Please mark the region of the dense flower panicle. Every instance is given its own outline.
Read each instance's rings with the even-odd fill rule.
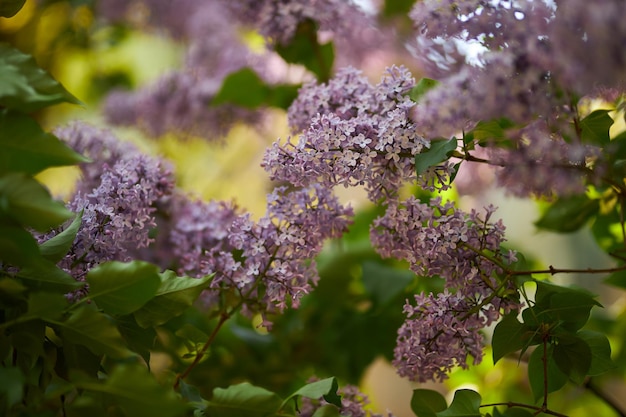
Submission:
[[[174,181],[170,167],[161,160],[142,154],[133,145],[117,141],[111,133],[105,130],[100,130],[85,124],[75,124],[67,128],[56,130],[57,134],[75,149],[91,158],[94,162],[82,165],[83,179],[78,183],[76,193],[68,204],[68,208],[77,213],[82,212],[82,222],[69,254],[59,264],[78,278],[82,277],[89,269],[103,262],[111,260],[128,261],[133,250],[148,246],[151,241],[149,233],[156,225],[154,216],[158,202],[166,200],[173,191]]]
[[[285,181],[297,186],[303,186],[317,182],[327,187],[364,185],[371,200],[377,201],[384,197],[393,197],[404,182],[415,179],[414,156],[429,146],[429,142],[417,134],[407,114],[414,103],[406,96],[415,83],[409,71],[401,67],[391,67],[378,85],[371,85],[357,70],[350,68],[342,69],[332,81],[324,85],[311,84],[303,88],[298,98],[289,109],[290,123],[294,129],[304,129],[297,144],[290,140],[284,145],[277,142],[266,152],[263,164],[273,180]]]
[[[449,372],[456,366],[468,368],[467,360],[469,355],[473,357],[474,365],[481,362],[483,355],[483,337],[480,332],[490,321],[479,310],[474,312],[475,306],[462,294],[453,294],[446,290],[441,294],[415,295],[415,307],[407,301],[403,311],[408,317],[398,331],[397,343],[394,352],[393,364],[400,375],[417,382],[425,382],[431,380],[445,380]]]
[[[420,276],[439,276],[445,279],[447,288],[457,288],[469,298],[477,298],[489,296],[498,285],[495,277],[502,272],[500,267],[477,253],[485,251],[493,253],[507,264],[514,254],[502,253],[500,247],[505,240],[504,235],[505,228],[501,220],[491,223],[491,218],[495,210],[493,206],[486,207],[484,217],[475,210],[465,213],[455,208],[452,202],[442,203],[440,196],[432,199],[429,204],[423,203],[412,197],[402,202],[390,202],[384,216],[377,218],[372,225],[370,237],[375,248],[383,257],[391,257],[408,261],[413,272]]]
[[[219,202],[206,202],[189,200],[182,196],[173,199],[169,216],[168,239],[163,243],[170,246],[178,273],[194,276],[215,275],[210,287],[204,297],[208,309],[216,301],[220,291],[236,291],[244,302],[244,311],[248,313],[269,313],[282,311],[288,307],[297,307],[302,296],[309,292],[318,279],[315,263],[310,260],[321,250],[324,240],[340,236],[347,227],[352,210],[341,206],[328,190],[318,186],[288,193],[285,188],[278,188],[268,196],[268,209],[266,215],[256,222],[252,220],[249,213],[240,213],[232,206]]]

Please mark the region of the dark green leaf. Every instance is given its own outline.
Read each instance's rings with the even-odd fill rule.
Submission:
[[[604,281],[607,284],[615,286],[624,289],[626,289],[626,271],[624,270],[620,270],[622,271],[617,271],[610,274]]]
[[[149,364],[150,362],[151,351],[154,347],[155,342],[157,335],[154,328],[143,328],[138,325],[132,315],[127,315],[122,317],[118,317],[116,320],[117,327],[126,343],[129,348],[138,354]]]
[[[0,260],[8,264],[16,266],[25,266],[29,264],[34,260],[40,258],[37,242],[33,236],[23,228],[17,225],[13,224],[4,223],[0,221]]]
[[[294,36],[287,45],[279,44],[275,45],[275,50],[287,63],[300,64],[316,75],[319,81],[327,81],[330,77],[330,72],[333,65],[334,57],[334,49],[332,43],[319,44],[317,38],[317,29],[314,20],[306,20],[299,23],[296,32]]]
[[[10,174],[0,177],[0,219],[7,218],[17,222],[23,226],[31,227],[39,231],[45,232],[72,217],[73,213],[66,209],[61,202],[53,200],[48,190],[33,178],[23,174]]]
[[[403,16],[407,16],[416,0],[385,0],[382,14],[386,17]]]
[[[554,348],[553,359],[559,369],[573,381],[578,384],[582,384],[591,366],[592,357],[592,353],[590,348],[584,340],[578,337],[570,335],[564,335],[557,338],[557,342]]]
[[[47,317],[46,321],[56,328],[61,335],[63,339],[70,343],[83,345],[97,355],[104,354],[114,358],[126,358],[134,355],[127,347],[119,331],[110,318],[96,310],[92,306],[84,304],[72,311],[72,313],[66,320],[52,320]]]
[[[494,330],[492,339],[493,355],[493,361],[495,365],[503,356],[515,352],[525,347],[528,343],[525,333],[529,331],[529,327],[519,322],[516,317],[516,313],[512,313],[505,316],[496,326]]]
[[[73,96],[59,83],[46,72],[38,67],[33,57],[5,44],[0,44],[0,106],[21,111],[27,113],[35,111],[45,107],[64,102],[79,104],[81,103]]]
[[[573,196],[560,198],[554,203],[549,208],[535,224],[537,227],[555,232],[566,233],[573,232],[579,229],[583,226],[593,217],[599,212],[600,204],[598,199],[591,199],[585,195],[575,195]]]
[[[143,327],[151,327],[162,324],[181,314],[194,303],[201,293],[209,284],[212,278],[212,274],[201,278],[179,277],[172,271],[166,271],[159,274],[160,280],[160,284],[156,292],[155,296],[139,309],[134,314],[138,324]]]
[[[544,349],[543,345],[539,345],[530,356],[528,364],[528,375],[531,388],[533,392],[535,401],[544,397]],[[548,393],[556,391],[563,387],[567,382],[568,378],[557,366],[553,359],[553,345],[548,345],[548,351],[546,356],[547,364],[547,388]]]
[[[362,278],[365,289],[371,295],[374,302],[378,305],[385,305],[398,295],[415,279],[415,275],[409,271],[393,268],[377,262],[367,261],[362,264]]]
[[[281,398],[274,393],[263,388],[257,387],[245,382],[225,388],[216,388],[213,392],[213,397],[209,402],[205,412],[208,417],[260,417],[271,416],[279,411],[282,403]]]
[[[419,176],[428,170],[428,168],[435,166],[447,160],[457,146],[457,141],[455,137],[449,140],[437,139],[431,141],[430,148],[415,156],[415,167],[417,175]]]
[[[133,261],[128,263],[114,262],[104,263],[89,271],[86,278],[90,288],[89,296],[105,313],[113,315],[125,315],[136,311],[154,297],[161,282],[156,265],[141,261]]]
[[[595,145],[602,146],[608,145],[610,141],[609,130],[615,121],[608,115],[609,111],[610,110],[596,110],[580,121],[581,137],[583,142]]]
[[[581,330],[576,334],[580,339],[584,340],[591,350],[591,365],[586,374],[590,376],[596,376],[606,372],[616,367],[611,358],[611,347],[608,339],[604,334],[597,332],[585,330]]]
[[[446,400],[439,392],[428,389],[414,389],[411,401],[411,408],[417,417],[436,417],[437,413],[447,409],[447,405]]]
[[[115,367],[104,383],[85,380],[75,383],[78,387],[89,391],[100,392],[121,408],[127,416],[140,417],[175,417],[184,415],[188,409],[187,405],[181,400],[171,387],[161,386],[143,366],[132,364],[120,364]]]
[[[509,139],[508,140],[505,134],[505,130],[513,126],[513,123],[507,119],[501,119],[478,122],[475,128],[471,132],[472,137],[482,146],[487,146],[496,144],[500,146],[508,147],[512,147],[513,145]]]
[[[598,304],[590,295],[578,292],[570,291],[572,292],[566,292],[554,294],[550,297],[550,307],[547,311],[551,316],[564,323],[566,328],[571,331],[575,331],[583,327],[588,320],[591,308],[598,305]]]
[[[481,395],[474,391],[466,389],[456,390],[453,400],[448,409],[436,413],[436,417],[481,417],[480,409],[481,401]]]
[[[23,400],[24,386],[26,380],[21,370],[16,367],[8,367],[2,366],[0,369],[0,398],[2,398],[0,405],[4,403],[8,409]],[[0,410],[1,411],[5,412],[8,410]]]
[[[69,305],[67,299],[61,294],[46,293],[40,292],[30,293],[28,301],[28,311],[19,318],[28,320],[35,319],[47,319],[58,320],[63,314],[65,310]]]
[[[0,0],[0,16],[8,18],[12,17],[20,11],[24,4],[25,4],[26,0]]]
[[[52,262],[56,263],[64,258],[71,248],[81,224],[83,212],[77,214],[71,224],[60,233],[51,238],[39,245],[39,249],[43,257]]]
[[[421,78],[417,83],[411,90],[409,93],[409,97],[415,102],[418,102],[420,98],[424,95],[429,91],[439,85],[439,82],[436,80],[428,78]]]
[[[22,113],[5,109],[0,111],[0,174],[11,172],[20,172],[33,175],[49,167],[66,166],[88,161],[88,159],[77,153],[53,135],[44,131],[34,119]]]

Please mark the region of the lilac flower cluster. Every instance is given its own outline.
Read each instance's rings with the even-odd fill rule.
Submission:
[[[482,359],[482,337],[478,331],[496,321],[503,314],[520,306],[502,295],[515,291],[514,285],[499,278],[503,272],[500,266],[515,261],[515,254],[511,251],[504,253],[500,248],[504,240],[504,226],[500,220],[492,224],[490,220],[496,208],[488,206],[483,218],[475,209],[468,214],[456,209],[452,203],[442,203],[440,198],[435,198],[426,205],[411,197],[403,202],[390,202],[385,215],[375,220],[371,229],[371,240],[375,248],[382,256],[406,260],[412,271],[421,276],[438,276],[445,279],[446,290],[440,295],[416,296],[417,307],[406,306],[407,320],[399,331],[394,363],[400,374],[417,381],[444,378],[447,371],[455,365],[465,366],[467,355],[472,355],[476,363]]]
[[[65,128],[57,129],[55,133],[77,151],[84,154],[94,161],[90,164],[83,164],[81,168],[84,176],[77,186],[77,190],[68,205],[69,209],[77,213],[82,213],[82,222],[70,252],[62,261],[60,265],[77,278],[82,278],[87,271],[100,263],[111,260],[128,261],[132,250],[148,246],[152,242],[148,232],[155,226],[155,214],[157,202],[171,194],[174,184],[171,168],[161,160],[144,155],[134,146],[118,142],[109,132],[86,125],[77,123]]]
[[[407,94],[414,85],[414,80],[409,71],[402,67],[390,67],[378,85],[371,85],[360,72],[352,68],[343,69],[327,84],[309,84],[302,88],[298,98],[289,109],[289,121],[294,131],[304,130],[295,144],[290,140],[285,144],[275,142],[265,155],[263,165],[273,180],[288,182],[298,187],[318,182],[327,187],[364,185],[372,202],[394,196],[403,183],[415,179],[414,156],[429,146],[429,142],[416,133],[415,127],[409,118],[409,111],[414,104]]]
[[[347,227],[352,210],[339,204],[327,189],[320,186],[288,192],[286,188],[278,187],[268,197],[268,207],[266,215],[256,222],[252,220],[249,213],[240,214],[232,207],[221,203],[184,201],[175,205],[169,241],[180,272],[196,276],[215,274],[205,300],[208,305],[217,301],[219,293],[235,291],[244,303],[245,313],[265,313],[280,312],[289,307],[297,307],[301,297],[309,292],[318,279],[316,268],[312,259],[321,249],[325,239],[340,236]]]

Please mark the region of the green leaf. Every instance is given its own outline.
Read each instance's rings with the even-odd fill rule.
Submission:
[[[341,417],[339,408],[331,404],[327,404],[320,407],[316,410],[312,416],[313,417]]]
[[[31,261],[29,265],[20,269],[19,273],[16,276],[20,281],[23,284],[33,291],[44,291],[64,294],[84,286],[84,282],[76,281],[74,278],[51,262],[43,258],[39,258]]]
[[[66,209],[62,202],[53,200],[48,190],[33,178],[23,174],[13,173],[0,177],[0,219],[7,218],[17,222],[23,226],[31,227],[41,232],[45,232],[72,217],[73,213]]]
[[[511,147],[512,145],[511,141],[506,137],[505,132],[506,129],[515,125],[508,119],[503,118],[501,119],[477,122],[477,124],[471,132],[473,139],[477,141],[479,145],[484,146],[495,144],[506,147]]]
[[[8,264],[15,266],[24,266],[28,265],[35,260],[40,258],[37,242],[32,234],[17,225],[5,223],[0,220],[0,260]]]
[[[579,292],[569,291],[571,292],[565,292],[553,294],[550,299],[550,308],[546,310],[549,314],[565,324],[566,328],[571,331],[575,331],[583,327],[589,318],[591,307],[599,305],[590,295]]]
[[[26,382],[25,377],[20,369],[16,367],[6,367],[3,365],[0,369],[0,398],[2,398],[0,405],[5,404],[7,410],[0,409],[3,413],[16,404],[22,401],[24,393],[24,386]],[[8,416],[12,414],[4,414]]]
[[[516,313],[512,313],[505,316],[496,326],[494,330],[492,339],[493,355],[493,360],[494,364],[507,354],[515,352],[523,348],[527,345],[528,341],[524,334],[530,330],[528,326],[526,326],[518,321]]]
[[[215,388],[213,392],[213,397],[208,403],[205,413],[208,417],[262,417],[274,415],[280,410],[282,403],[281,398],[276,394],[263,388],[257,387],[245,382],[225,388]]]
[[[436,417],[437,413],[446,410],[447,406],[446,400],[439,392],[428,389],[415,389],[413,392],[411,402],[411,408],[417,417]]]
[[[382,13],[384,17],[404,16],[405,18],[409,13],[415,2],[415,0],[385,0],[383,9]]]
[[[577,335],[580,339],[584,340],[591,350],[591,365],[586,374],[590,376],[596,376],[606,372],[617,367],[616,366],[611,359],[611,347],[608,339],[604,334],[597,332],[586,330],[582,330],[577,333]]]
[[[69,305],[67,299],[61,294],[55,294],[39,292],[35,292],[30,294],[28,301],[28,307],[27,311],[20,319],[30,320],[35,319],[40,319],[44,320],[48,319],[57,320],[61,317]]]
[[[575,195],[573,196],[560,198],[554,203],[549,208],[535,224],[537,227],[555,232],[566,233],[574,232],[583,226],[593,217],[599,212],[600,206],[599,200],[595,199],[591,199],[585,195]]]
[[[591,366],[592,357],[592,353],[590,348],[584,340],[578,337],[570,335],[558,336],[556,345],[554,347],[553,359],[559,369],[573,381],[578,384],[582,384]]]
[[[415,102],[418,102],[421,97],[434,88],[440,84],[439,81],[433,79],[427,78],[421,78],[417,83],[411,90],[409,93],[409,97]]]
[[[133,352],[128,349],[119,331],[110,318],[96,310],[93,306],[84,304],[74,310],[70,316],[64,320],[57,320],[46,318],[47,322],[57,329],[65,343],[79,344],[84,346],[97,355],[105,354],[113,358],[126,358],[133,356]]]
[[[60,233],[40,244],[39,247],[40,252],[43,257],[52,262],[56,263],[63,259],[70,250],[75,239],[81,224],[83,212],[77,214],[71,224]]]
[[[20,11],[24,4],[25,4],[26,0],[0,0],[0,16],[8,18],[12,17]]]
[[[362,264],[362,278],[365,289],[371,295],[374,302],[378,305],[384,306],[403,291],[415,278],[414,274],[408,271],[395,268],[377,262],[367,261]]]
[[[317,30],[315,22],[310,19],[299,23],[294,36],[287,45],[279,44],[275,45],[275,50],[287,63],[300,64],[316,75],[319,81],[327,81],[330,77],[334,59],[334,49],[331,42],[324,44],[319,44],[317,38]]]
[[[117,327],[130,350],[139,354],[149,365],[150,361],[151,351],[154,347],[157,335],[154,328],[143,328],[138,325],[132,315],[128,315],[116,318]]]
[[[6,44],[0,44],[0,106],[28,113],[38,110],[45,107],[64,102],[79,104],[82,103],[72,95],[59,83],[46,72],[38,67],[33,57],[22,52]]]
[[[240,106],[250,108],[256,108],[263,104],[269,93],[269,88],[258,76],[251,68],[243,68],[242,69],[228,75],[223,82],[221,89],[214,97],[212,101],[213,106],[225,103],[231,103]]]
[[[21,172],[33,175],[49,167],[66,166],[89,161],[61,141],[55,136],[42,130],[38,123],[29,116],[16,111],[5,109],[0,111],[0,174],[11,172]]]
[[[341,402],[340,398],[337,394],[338,384],[335,377],[328,378],[307,384],[299,389],[284,400],[281,406],[281,410],[290,401],[296,397],[301,396],[312,399],[319,399],[323,397],[325,399],[330,403],[338,407],[341,407]]]
[[[522,408],[512,407],[514,408],[508,408],[502,415],[502,417],[533,417],[534,414],[527,410]]]
[[[159,274],[160,280],[160,285],[156,291],[155,296],[139,309],[134,314],[138,324],[143,327],[151,327],[162,324],[181,314],[194,303],[201,293],[209,284],[213,276],[209,275],[201,278],[179,277],[172,271],[166,271]]]
[[[435,166],[447,160],[457,146],[457,141],[455,137],[449,140],[438,139],[432,140],[429,149],[419,154],[415,155],[415,167],[418,177],[431,167]]]
[[[116,262],[106,262],[89,271],[86,278],[90,288],[89,296],[105,313],[113,315],[125,315],[136,311],[154,297],[161,282],[156,265],[141,261],[133,261],[128,263]]]
[[[607,145],[610,141],[609,130],[615,121],[608,115],[609,110],[596,110],[580,121],[581,137],[583,142],[601,146]]]
[[[607,284],[611,285],[624,289],[626,289],[626,271],[622,270],[621,271],[617,271],[610,274],[603,282]]]
[[[456,391],[452,402],[447,410],[435,413],[437,417],[481,417],[480,409],[481,401],[481,396],[476,391],[465,389]]]
[[[528,374],[530,385],[536,401],[544,397],[544,364],[543,360],[544,352],[544,345],[539,345],[530,356],[528,364]],[[553,345],[548,345],[548,351],[546,356],[547,362],[547,389],[548,393],[556,391],[563,387],[567,383],[568,379],[567,375],[560,370],[553,359]]]
[[[175,417],[185,415],[188,407],[178,396],[171,387],[165,387],[159,384],[149,372],[142,366],[134,364],[118,364],[104,383],[87,380],[75,382],[76,386],[85,390],[102,393],[106,397],[110,399],[112,403],[120,407],[127,416],[138,417]]]

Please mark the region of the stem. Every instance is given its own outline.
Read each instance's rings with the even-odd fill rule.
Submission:
[[[548,335],[543,334],[543,347],[544,349],[542,358],[544,378],[543,379],[544,397],[542,407],[543,410],[548,409],[548,370],[547,343],[547,339]]]
[[[593,383],[591,377],[585,382],[584,387],[590,391],[605,403],[611,408],[621,417],[626,417],[626,412],[623,411],[613,399],[609,397],[603,392]]]
[[[184,372],[177,374],[173,387],[176,391],[179,387],[180,381],[186,378],[195,367],[202,359],[206,353],[211,344],[214,340],[217,334],[223,325],[231,316],[236,310],[234,309],[229,312],[222,313],[220,316],[220,319],[216,326],[213,330],[207,341],[195,357],[192,363],[186,368]]]
[[[481,407],[500,406],[515,407],[531,409],[542,413],[559,417],[568,417],[567,415],[556,412],[548,409],[544,409],[541,407],[536,406],[522,403],[512,402],[503,402],[502,403],[498,403],[484,404],[479,406]]]

